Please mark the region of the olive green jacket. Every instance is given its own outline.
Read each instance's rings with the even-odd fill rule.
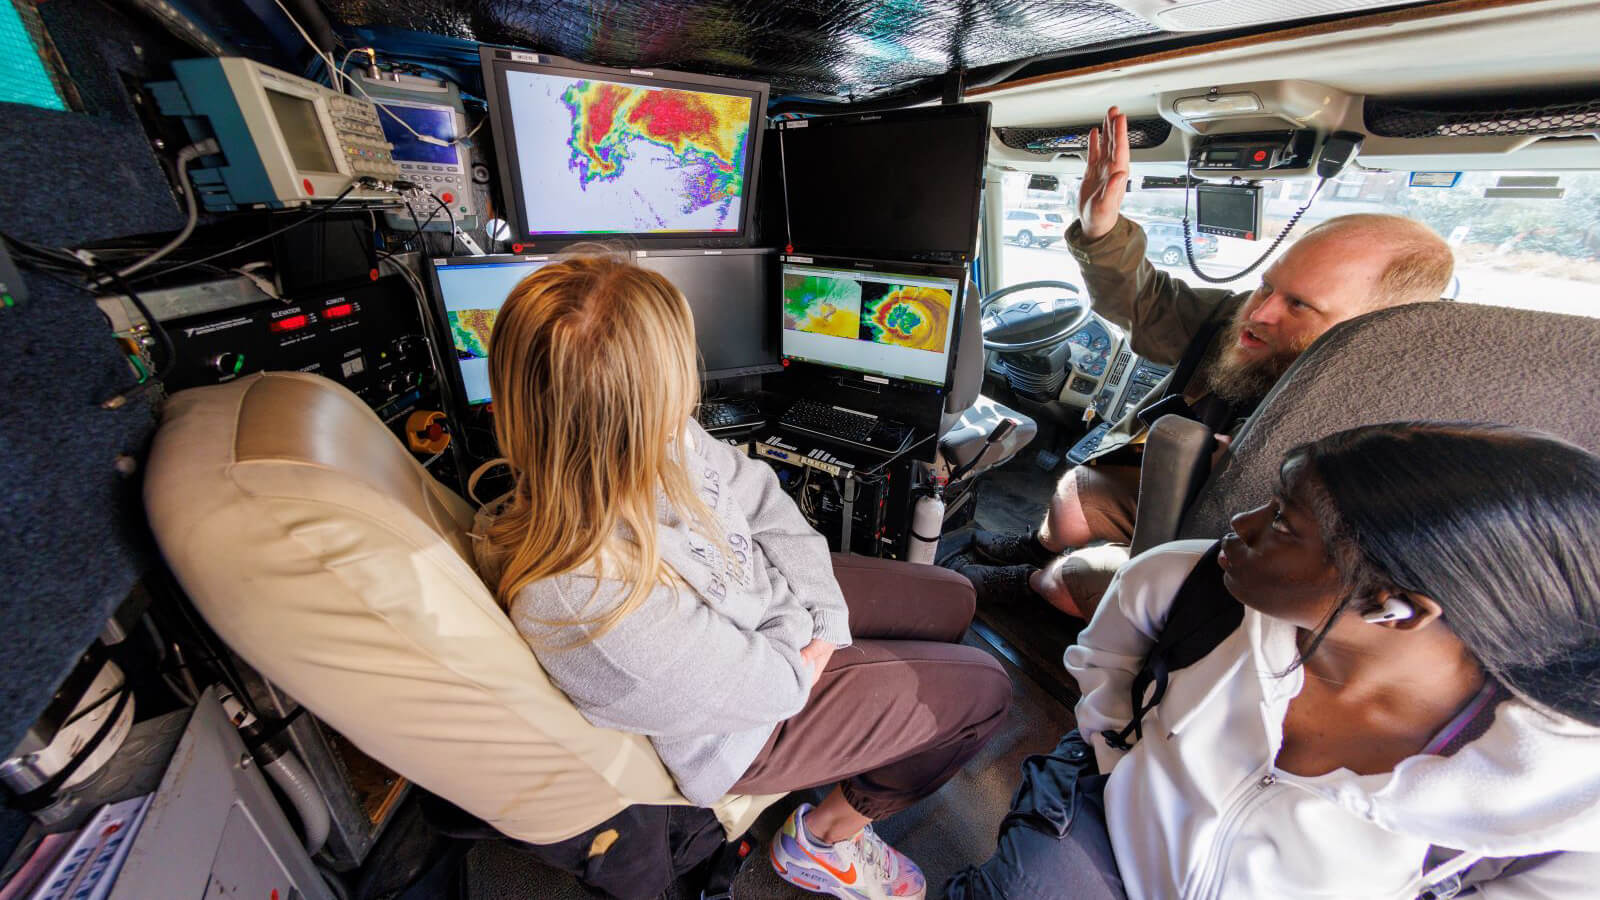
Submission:
[[[1067,230],[1066,246],[1079,263],[1093,311],[1127,331],[1132,352],[1162,366],[1176,366],[1193,340],[1213,321],[1226,321],[1249,295],[1215,288],[1195,288],[1153,267],[1146,258],[1146,237],[1140,226],[1121,216],[1110,232],[1095,240],[1084,239],[1080,223],[1075,221]],[[1159,400],[1169,392],[1171,373],[1107,432],[1089,462],[1100,460],[1124,448],[1146,429],[1136,414]]]

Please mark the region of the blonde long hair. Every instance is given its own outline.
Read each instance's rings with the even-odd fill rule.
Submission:
[[[595,578],[617,578],[629,586],[624,598],[609,610],[585,610],[582,620],[550,624],[592,626],[588,639],[599,637],[639,606],[657,584],[674,583],[676,577],[660,556],[657,532],[658,496],[722,541],[712,516],[684,466],[683,430],[700,397],[693,319],[685,297],[662,275],[638,267],[615,252],[586,251],[548,265],[523,279],[510,293],[495,321],[488,352],[497,439],[515,477],[511,496],[484,536],[490,555],[500,561],[495,597],[504,609],[527,584],[593,565]]]

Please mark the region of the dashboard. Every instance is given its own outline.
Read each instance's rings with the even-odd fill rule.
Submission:
[[[1080,411],[1092,407],[1100,419],[1115,421],[1146,396],[1170,371],[1170,367],[1159,365],[1134,355],[1121,329],[1096,314],[1059,346],[1021,353],[992,353],[985,368],[992,375],[1006,381],[1017,395],[1036,402],[1055,402]],[[999,320],[1009,318],[1002,311]]]

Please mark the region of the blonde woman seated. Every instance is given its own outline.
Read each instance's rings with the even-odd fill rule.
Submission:
[[[545,670],[588,720],[599,726],[647,735],[686,798],[703,806],[730,792],[769,795],[839,782],[818,806],[800,805],[772,843],[771,861],[782,878],[805,889],[851,898],[921,898],[926,888],[920,870],[867,827],[933,793],[976,753],[1001,723],[1012,691],[1005,670],[985,652],[958,644],[975,610],[972,589],[963,577],[938,568],[831,555],[765,465],[710,437],[693,419],[699,385],[692,315],[685,299],[664,277],[608,255],[587,255],[546,266],[517,285],[499,312],[488,355],[498,441],[513,469],[515,488],[478,543],[485,573]]]

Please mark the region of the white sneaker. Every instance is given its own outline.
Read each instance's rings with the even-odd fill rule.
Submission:
[[[848,900],[923,900],[926,892],[925,878],[915,863],[889,845],[867,825],[854,839],[830,845],[809,839],[800,823],[812,806],[803,803],[786,821],[771,843],[770,857],[777,874],[786,881],[804,889]]]

